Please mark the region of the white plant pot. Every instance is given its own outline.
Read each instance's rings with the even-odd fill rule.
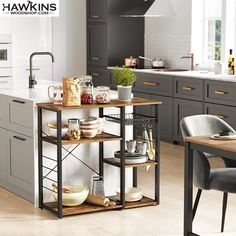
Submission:
[[[132,87],[133,86],[119,86],[121,85],[117,86],[118,90],[118,99],[119,101],[123,101],[127,102],[131,101]]]

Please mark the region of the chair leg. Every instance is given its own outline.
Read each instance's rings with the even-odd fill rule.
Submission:
[[[198,189],[198,190],[195,200],[193,208],[193,216],[192,220],[194,220],[194,219],[197,209],[200,198],[201,197],[202,189]]]
[[[224,230],[225,218],[227,205],[228,193],[226,192],[224,192],[223,197],[222,213],[222,217],[221,228],[221,232],[225,231]]]

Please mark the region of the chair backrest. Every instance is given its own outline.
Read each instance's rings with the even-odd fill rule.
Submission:
[[[180,123],[180,127],[182,132],[183,137],[189,136],[193,136],[210,135],[218,133],[221,131],[228,131],[235,132],[235,130],[225,122],[217,117],[216,116],[208,115],[195,115],[193,116],[189,116],[182,119]],[[196,187],[203,189],[209,189],[209,181],[210,167],[209,162],[207,158],[207,154],[200,152],[194,152],[193,167],[193,171],[194,183]]]

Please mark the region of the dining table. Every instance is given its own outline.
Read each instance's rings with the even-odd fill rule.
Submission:
[[[193,210],[192,205],[193,207],[193,152],[198,151],[208,153],[217,156],[222,156],[227,159],[236,160],[236,140],[230,139],[213,139],[208,136],[193,136],[189,137],[184,137],[184,147],[185,151],[184,156],[184,225],[183,236],[200,236],[193,232],[192,228]]]

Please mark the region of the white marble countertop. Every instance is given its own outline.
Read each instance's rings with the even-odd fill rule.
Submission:
[[[187,77],[203,79],[216,80],[221,81],[236,82],[236,75],[218,74],[211,72],[204,73],[199,71],[190,71],[172,72],[168,72],[156,71],[153,69],[132,69],[136,72],[143,73],[155,74],[160,75],[166,75],[182,77]],[[115,67],[108,67],[108,69],[112,69]]]

